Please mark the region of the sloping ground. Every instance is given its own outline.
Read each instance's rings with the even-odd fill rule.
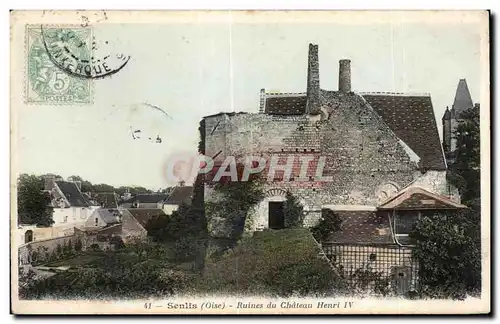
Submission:
[[[326,261],[319,256],[320,250],[309,231],[303,228],[297,229],[271,230],[260,232],[255,232],[253,237],[244,238],[236,247],[225,254],[218,260],[213,262],[207,261],[205,270],[198,287],[208,293],[224,294],[267,295],[281,296],[300,295],[334,295],[343,287],[342,281]]]

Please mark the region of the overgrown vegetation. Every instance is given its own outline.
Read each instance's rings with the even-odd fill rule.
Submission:
[[[340,230],[341,222],[342,222],[341,218],[337,215],[330,209],[321,209],[321,218],[319,222],[316,226],[311,229],[312,233],[316,240],[320,242],[324,242],[328,240],[331,234]]]
[[[474,211],[464,211],[451,215],[437,214],[431,217],[426,217],[421,220],[412,236],[416,241],[416,245],[413,251],[414,257],[420,261],[419,278],[421,286],[421,291],[424,296],[439,298],[449,298],[460,299],[465,298],[467,294],[476,294],[480,292],[481,274],[481,252],[476,236],[472,236],[469,217]]]
[[[50,205],[51,201],[49,194],[43,191],[44,187],[44,183],[42,178],[35,175],[21,174],[18,179],[17,183],[18,195],[18,201],[17,205],[18,219],[18,224],[34,224],[38,226],[51,226],[54,222],[52,217],[53,209]]]
[[[41,280],[34,280],[33,273],[23,270],[26,274],[20,279],[20,298],[29,299],[45,298],[84,299],[107,298],[136,298],[159,297],[163,298],[174,294],[187,291],[192,280],[190,276],[194,274],[178,268],[172,262],[168,253],[159,245],[150,245],[147,256],[143,254],[138,254],[136,249],[125,249],[119,252],[86,252],[96,254],[97,257],[88,259],[88,263],[81,264],[69,270],[57,273],[51,277]]]
[[[163,243],[170,243],[174,245],[178,261],[197,261],[199,268],[203,266],[204,253],[207,237],[205,214],[203,207],[203,190],[200,176],[195,183],[195,188],[193,200],[191,204],[182,204],[170,215],[162,215],[152,218],[145,226],[149,236],[156,242]]]
[[[419,276],[422,294],[427,297],[460,299],[469,294],[475,295],[480,293],[481,285],[481,238],[480,181],[480,150],[479,109],[471,108],[460,116],[465,120],[458,126],[454,135],[457,140],[457,149],[454,153],[455,161],[449,166],[448,180],[459,189],[462,202],[470,208],[454,214],[438,214],[432,217],[423,218],[417,226],[416,231],[410,235],[418,242],[413,251],[415,257],[420,260],[420,267]]]
[[[253,237],[243,238],[235,248],[227,252],[216,262],[207,263],[205,271],[198,285],[202,292],[217,292],[231,294],[251,294],[280,296],[303,295],[329,295],[338,292],[341,288],[343,283],[327,262],[318,257],[319,249],[307,229],[296,228],[275,231],[271,230],[254,233]]]
[[[242,237],[244,229],[246,218],[252,208],[264,198],[264,182],[259,174],[250,174],[248,181],[233,181],[227,177],[223,177],[218,181],[210,183],[214,192],[213,196],[216,197],[216,200],[205,202],[205,210],[207,217],[207,222],[216,218],[223,220],[223,226],[229,227],[227,236],[236,240]],[[245,166],[239,164],[235,168],[240,180]]]
[[[286,199],[284,203],[284,208],[285,228],[291,228],[302,227],[304,220],[304,208],[301,204],[297,197],[292,194],[289,190],[286,194]]]

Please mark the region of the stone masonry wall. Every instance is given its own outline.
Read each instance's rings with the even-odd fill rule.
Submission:
[[[388,197],[379,194],[387,191],[388,186],[395,193],[422,176],[415,162],[397,137],[362,97],[354,93],[345,93],[321,90],[320,115],[279,116],[263,114],[221,114],[205,118],[205,152],[207,156],[216,156],[215,163],[219,165],[230,155],[239,158],[250,155],[264,158],[269,162],[272,157],[279,157],[280,164],[284,164],[288,156],[293,156],[294,164],[290,181],[282,181],[283,172],[279,172],[267,185],[268,190],[290,191],[300,199],[307,208],[305,226],[313,226],[319,219],[322,205],[361,205],[376,206]],[[440,175],[427,175],[428,180],[420,180],[420,183],[431,191],[441,193],[446,185],[446,180]],[[257,228],[267,226],[267,207],[257,206],[254,213],[260,214],[252,227]],[[320,157],[325,157],[326,161],[322,176],[332,177],[330,181],[322,181],[316,178],[315,170]],[[299,180],[303,158],[311,158],[305,178]],[[270,194],[261,204],[266,205],[268,201],[283,199],[283,194],[277,195]],[[206,187],[204,199],[210,199],[210,190]],[[262,173],[267,179],[269,163]]]

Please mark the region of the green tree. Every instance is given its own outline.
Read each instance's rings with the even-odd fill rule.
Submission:
[[[112,186],[107,184],[97,184],[93,186],[95,192],[99,193],[100,192],[114,192],[115,190],[116,189]]]
[[[295,197],[289,190],[286,194],[286,199],[284,204],[284,208],[285,228],[291,228],[300,227],[303,225],[304,215],[304,209],[297,197]]]
[[[18,184],[18,222],[22,224],[35,224],[39,226],[50,226],[54,223],[52,215],[53,215],[53,209],[50,205],[51,201],[50,194],[43,191],[44,187],[43,179],[35,175],[21,174],[18,179],[17,186]]]
[[[464,111],[461,115],[462,121],[458,126],[454,133],[457,143],[454,162],[449,167],[449,180],[459,189],[463,203],[467,205],[477,204],[480,197],[480,122],[479,109],[476,107]]]
[[[470,234],[474,231],[474,225],[470,220],[470,215],[473,210],[466,210],[451,214],[439,214],[429,217],[425,217],[420,221],[411,236],[416,242],[413,252],[414,257],[420,261],[419,277],[422,293],[430,297],[443,298],[451,298],[462,299],[468,294],[479,293],[481,283],[481,259],[480,246],[475,236]]]
[[[439,215],[421,220],[412,236],[417,242],[413,252],[415,257],[420,260],[420,278],[424,294],[436,297],[444,297],[463,298],[467,293],[472,294],[480,292],[481,284],[481,251],[480,164],[480,127],[479,108],[475,107],[465,111],[460,115],[461,121],[454,133],[457,143],[457,148],[454,154],[454,162],[450,164],[447,176],[449,181],[459,189],[462,203],[470,207],[453,214]]]

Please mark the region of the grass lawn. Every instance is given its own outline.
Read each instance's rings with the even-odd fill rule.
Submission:
[[[253,237],[244,238],[237,246],[225,254],[219,260],[207,260],[205,271],[200,285],[204,287],[209,291],[250,294],[268,294],[284,296],[297,293],[303,295],[327,293],[328,294],[340,287],[342,283],[338,275],[324,259],[319,258],[320,249],[315,242],[309,230],[302,228],[295,229],[271,230],[254,233]]]

